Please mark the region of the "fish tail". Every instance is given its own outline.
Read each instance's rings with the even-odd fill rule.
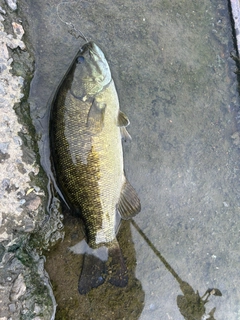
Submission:
[[[85,294],[89,292],[92,288],[96,288],[102,284],[104,283],[106,275],[106,261],[104,261],[97,257],[91,254],[84,254],[82,271],[81,272],[78,285],[78,290],[80,294]]]
[[[127,285],[128,281],[127,268],[125,264],[123,256],[119,245],[117,241],[118,240],[114,240],[113,244],[109,249],[109,257],[107,262],[108,272],[108,281],[113,285],[119,287],[124,287]]]
[[[87,294],[91,289],[96,288],[105,282],[106,277],[109,283],[115,286],[120,287],[124,287],[128,284],[128,279],[127,270],[121,250],[117,241],[115,239],[108,248],[108,254],[107,259],[103,259],[99,258],[96,254],[84,254],[82,270],[80,276],[78,286],[78,290],[80,294]]]

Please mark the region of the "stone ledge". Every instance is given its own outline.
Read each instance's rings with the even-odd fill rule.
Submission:
[[[25,82],[24,77],[12,74],[12,49],[27,50],[22,38],[24,34],[22,25],[12,20],[12,31],[9,35],[4,28],[6,19],[12,19],[11,10],[16,10],[17,6],[16,1],[10,0],[6,1],[9,7],[0,8],[0,125],[0,319],[12,320],[21,319],[49,320],[55,318],[56,305],[49,279],[44,267],[44,258],[40,257],[30,242],[31,236],[39,226],[39,222],[44,215],[44,210],[43,206],[45,194],[38,186],[33,185],[31,177],[38,177],[39,167],[34,158],[30,163],[24,161],[23,141],[22,136],[28,134],[28,128],[19,122],[14,106],[19,103],[24,96],[23,89]]]

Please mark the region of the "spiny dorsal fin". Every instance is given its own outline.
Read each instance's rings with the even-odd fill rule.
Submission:
[[[139,213],[141,209],[141,206],[140,201],[137,195],[135,190],[127,180],[125,180],[125,182],[123,186],[117,208],[120,215],[122,219],[126,220],[129,219]]]
[[[128,118],[123,112],[119,110],[118,119],[117,125],[120,127],[125,127],[129,125],[130,123],[129,119]]]

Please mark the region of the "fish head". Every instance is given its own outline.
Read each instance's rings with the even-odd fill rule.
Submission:
[[[88,99],[93,97],[104,89],[111,81],[111,74],[109,66],[102,50],[93,42],[87,42],[79,51],[76,57],[74,64],[74,69],[71,86],[71,90],[74,95],[84,101]]]

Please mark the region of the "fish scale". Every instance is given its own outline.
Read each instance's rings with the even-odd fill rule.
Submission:
[[[126,267],[116,237],[116,215],[117,211],[123,219],[129,219],[140,211],[140,202],[133,188],[126,179],[123,167],[122,136],[129,137],[125,127],[130,122],[119,109],[119,103],[117,93],[111,75],[109,67],[103,53],[94,43],[90,42],[84,45],[77,55],[56,94],[52,105],[50,125],[50,140],[54,170],[58,187],[71,210],[81,214],[83,218],[86,230],[88,245],[92,254],[86,254],[79,282],[79,293],[87,293],[92,287],[96,287],[104,282],[105,277],[109,276],[109,281],[116,286],[123,286],[127,284]],[[108,260],[101,259],[97,250],[104,247],[108,252]],[[112,271],[106,274],[106,268]]]

